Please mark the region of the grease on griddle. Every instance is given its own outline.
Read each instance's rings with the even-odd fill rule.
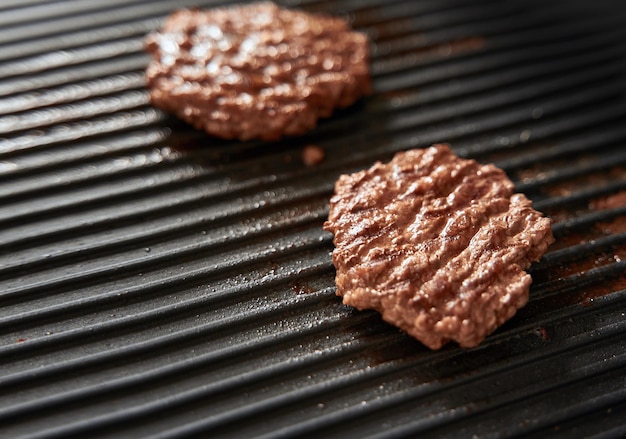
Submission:
[[[301,281],[296,280],[290,283],[290,285],[291,289],[297,294],[299,295],[315,293],[313,292],[317,291],[306,283]]]
[[[600,199],[595,199],[590,202],[590,207],[595,210],[600,210],[613,209],[622,207],[626,206],[626,189],[613,194],[599,198]]]
[[[416,42],[400,39],[396,39],[389,41],[382,41],[377,43],[374,50],[378,57],[376,64],[377,70],[387,71],[388,70],[397,70],[409,66],[413,66],[418,63],[424,63],[463,54],[477,52],[485,48],[486,44],[486,39],[480,36],[471,36],[441,43],[429,44],[418,47],[414,47]],[[387,53],[394,53],[393,57],[384,58]],[[419,36],[413,36],[413,39],[417,39],[424,38]],[[398,57],[397,51],[405,52]]]

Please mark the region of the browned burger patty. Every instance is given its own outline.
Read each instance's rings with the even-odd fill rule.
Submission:
[[[340,177],[335,186],[335,193],[330,202],[330,214],[324,228],[334,234],[335,249],[332,258],[337,271],[336,278],[337,292],[345,304],[361,309],[376,309],[386,321],[399,327],[432,349],[438,349],[452,339],[464,347],[474,347],[527,303],[531,277],[524,270],[540,258],[553,241],[549,219],[532,209],[531,203],[523,194],[513,194],[514,186],[503,171],[492,165],[484,165],[457,157],[446,145],[436,145],[430,148],[399,153],[387,164],[377,163],[367,170]]]
[[[316,15],[280,8],[269,1],[243,6],[206,10],[181,10],[172,14],[159,32],[154,32],[147,37],[146,48],[153,58],[146,70],[147,84],[154,105],[177,116],[212,135],[225,138],[276,140],[284,135],[300,135],[315,127],[319,117],[330,117],[334,108],[350,106],[362,95],[371,93],[371,81],[368,70],[369,44],[365,34],[351,31],[345,20],[323,15]]]

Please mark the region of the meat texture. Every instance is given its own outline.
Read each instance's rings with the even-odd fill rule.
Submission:
[[[169,17],[160,31],[151,33],[146,40],[146,48],[153,58],[146,70],[147,85],[154,105],[177,116],[212,135],[224,138],[276,140],[284,135],[300,135],[315,127],[319,117],[329,117],[335,108],[347,107],[372,89],[369,73],[369,43],[365,34],[352,31],[344,19],[281,8],[268,1],[254,4],[206,10],[179,10]]]
[[[530,200],[522,194],[514,194],[514,185],[500,168],[457,157],[447,145],[436,145],[429,148],[398,153],[388,164],[377,162],[370,169],[339,177],[330,204],[330,214],[324,228],[334,234],[333,262],[336,268],[337,295],[342,296],[345,304],[361,309],[374,309],[380,312],[384,320],[399,327],[432,349],[438,349],[451,340],[466,348],[474,347],[527,303],[531,277],[524,270],[540,258],[553,241],[549,220],[533,209]]]

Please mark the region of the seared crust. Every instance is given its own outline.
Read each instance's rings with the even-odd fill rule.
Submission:
[[[514,186],[503,171],[492,165],[482,165],[473,160],[460,159],[445,145],[436,145],[430,148],[399,153],[387,164],[377,163],[367,170],[339,177],[330,204],[330,215],[323,227],[334,234],[335,249],[332,256],[336,271],[337,294],[343,297],[343,302],[359,309],[371,308],[379,311],[386,321],[399,327],[432,349],[438,349],[452,339],[464,347],[474,347],[527,303],[531,277],[524,270],[540,258],[553,241],[549,220],[533,209],[530,201],[522,194],[513,194]]]
[[[323,15],[316,15],[280,8],[269,1],[250,5],[206,10],[180,10],[170,16],[160,31],[149,34],[145,45],[152,58],[146,72],[147,84],[154,105],[179,117],[210,134],[224,138],[276,140],[282,136],[303,134],[316,126],[318,118],[330,116],[335,108],[350,106],[362,95],[371,93],[371,81],[368,70],[369,44],[365,34],[351,31],[345,20]]]

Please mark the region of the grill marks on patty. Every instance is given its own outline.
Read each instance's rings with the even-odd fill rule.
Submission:
[[[513,193],[514,187],[503,171],[492,165],[482,165],[473,160],[460,159],[445,145],[437,145],[430,148],[399,153],[387,164],[377,163],[367,170],[339,177],[331,203],[329,218],[323,227],[334,234],[333,262],[337,270],[337,294],[343,297],[344,303],[361,309],[370,308],[381,312],[385,320],[401,328],[434,350],[453,339],[466,348],[476,346],[490,333],[515,314],[516,310],[526,304],[531,277],[523,271],[534,261],[538,260],[553,240],[549,220],[533,209],[525,195]]]

